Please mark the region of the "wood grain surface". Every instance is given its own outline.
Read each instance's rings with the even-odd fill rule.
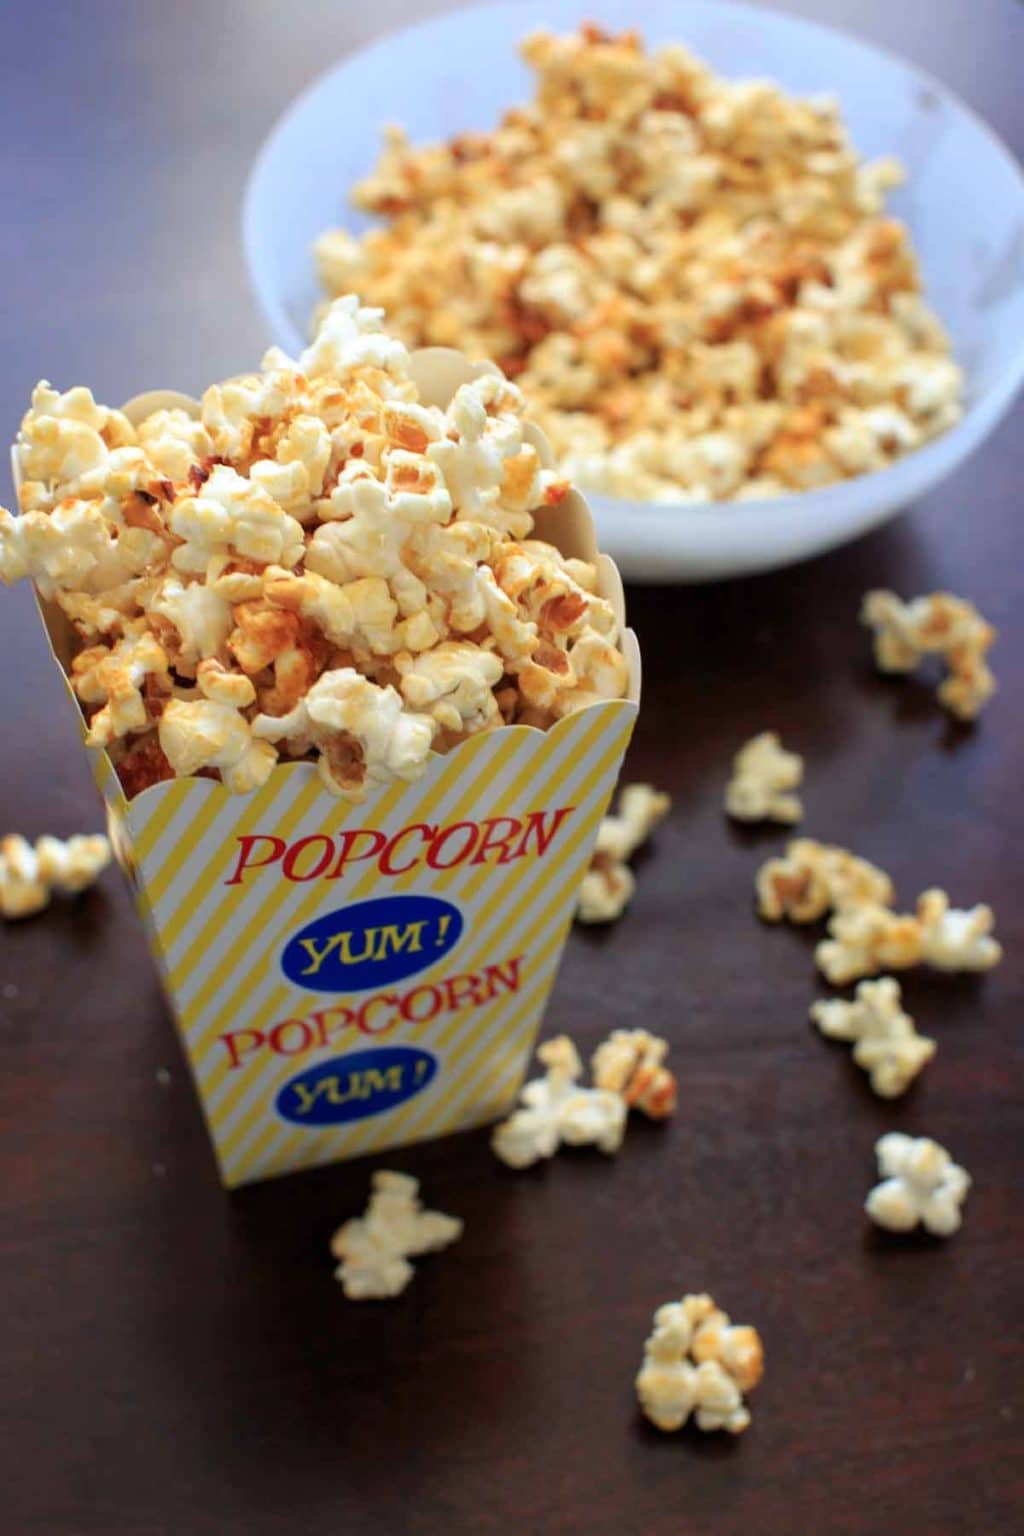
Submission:
[[[1022,1527],[1022,916],[1020,871],[1024,633],[1020,560],[1024,445],[1020,408],[964,470],[888,529],[836,555],[774,576],[700,589],[634,589],[629,601],[645,654],[645,700],[627,771],[672,791],[674,813],[638,866],[637,900],[613,930],[573,933],[547,1021],[589,1048],[614,1025],[650,1024],[671,1038],[682,1102],[668,1126],[634,1125],[617,1160],[573,1153],[524,1176],[498,1167],[483,1132],[224,1195],[128,893],[113,872],[84,900],[0,933],[3,1386],[0,1413],[3,1527],[17,1536],[348,1536],[544,1532],[741,1536],[1006,1536]],[[4,196],[0,417],[11,436],[38,375],[118,401],[154,383],[194,390],[257,359],[265,338],[247,294],[236,228],[243,177],[263,135],[296,89],[340,53],[429,7],[258,0],[100,0],[89,6],[7,0],[0,88],[0,183]],[[737,832],[722,819],[721,794],[731,752],[767,726],[807,756],[806,829],[883,863],[908,903],[928,884],[995,905],[1007,959],[987,978],[910,976],[905,996],[939,1055],[903,1102],[877,1102],[844,1048],[824,1044],[806,1022],[817,987],[808,934],[759,926],[752,909],[753,872],[781,835]],[[631,1384],[655,1305],[703,1287],[764,1335],[768,1369],[745,1437],[660,1436],[636,1417]],[[2,830],[66,833],[100,825],[94,791],[27,592],[3,593]],[[797,7],[904,50],[957,88],[1021,153],[1024,14],[1008,0],[822,0]],[[945,585],[974,599],[1002,632],[994,658],[1001,690],[976,730],[950,727],[925,682],[879,680],[855,617],[861,592],[882,583],[907,595]],[[334,1225],[363,1206],[370,1168],[395,1163],[422,1178],[430,1204],[466,1218],[464,1241],[431,1261],[397,1304],[350,1306],[332,1279],[326,1244]],[[975,1176],[962,1233],[950,1242],[882,1239],[862,1218],[876,1136],[890,1127],[937,1136]]]

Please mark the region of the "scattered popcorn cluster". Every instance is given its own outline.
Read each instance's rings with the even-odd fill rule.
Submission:
[[[460,1219],[423,1209],[417,1180],[405,1174],[383,1170],[373,1174],[371,1199],[363,1217],[348,1220],[335,1233],[330,1243],[332,1255],[340,1261],[335,1275],[350,1300],[391,1298],[403,1292],[415,1272],[408,1259],[445,1248],[462,1236],[463,1224]]]
[[[983,972],[992,969],[1002,957],[1002,947],[992,935],[994,916],[990,907],[981,904],[967,910],[951,909],[945,891],[931,888],[919,897],[915,914],[897,914],[882,906],[869,903],[837,909],[829,923],[829,938],[821,942],[814,951],[818,967],[832,985],[843,985],[889,968],[904,969],[923,964],[948,972]]]
[[[492,1148],[499,1159],[512,1168],[523,1169],[553,1156],[561,1145],[578,1146],[591,1145],[608,1154],[618,1152],[624,1138],[629,1109],[634,1107],[655,1120],[669,1117],[677,1105],[676,1077],[664,1065],[668,1043],[644,1030],[617,1031],[595,1051],[592,1061],[593,1088],[579,1086],[583,1065],[572,1041],[563,1035],[544,1042],[536,1052],[546,1074],[527,1083],[521,1093],[521,1107],[493,1131]]]
[[[597,569],[531,537],[536,509],[562,501],[568,485],[545,467],[524,432],[521,393],[495,373],[460,386],[446,410],[421,403],[405,346],[382,332],[382,315],[347,296],[330,305],[316,338],[296,362],[272,348],[260,372],[208,388],[196,418],[184,409],[158,409],[136,426],[79,387],[62,394],[40,383],[19,433],[20,518],[0,511],[0,579],[28,578],[66,614],[79,639],[70,681],[89,718],[88,743],[108,749],[128,796],[173,776],[206,774],[241,794],[265,782],[278,759],[314,757],[327,788],[356,802],[375,784],[418,778],[432,751],[444,752],[475,733],[518,722],[543,728],[592,701],[623,696],[628,682],[615,612],[597,590]]]
[[[899,1133],[889,1133],[876,1142],[878,1169],[884,1180],[871,1190],[865,1206],[868,1215],[877,1225],[896,1232],[907,1232],[921,1225],[934,1236],[947,1237],[959,1230],[962,1218],[961,1210],[971,1186],[971,1178],[936,1141],[926,1137],[915,1138]]]
[[[930,888],[919,897],[915,914],[901,914],[890,910],[895,890],[888,874],[844,849],[800,838],[788,845],[784,856],[767,860],[756,874],[757,911],[768,921],[814,922],[831,912],[827,937],[816,946],[814,958],[828,982],[840,986],[889,969],[906,969],[923,963],[944,971],[987,971],[999,962],[1003,950],[992,934],[994,915],[986,904],[965,910],[951,908],[945,891]]]
[[[885,977],[875,981],[863,981],[857,989],[856,1000],[851,1002],[840,999],[818,1000],[810,1008],[810,1017],[825,1037],[853,1044],[853,1058],[857,1065],[869,1073],[872,1089],[879,1097],[892,1098],[902,1095],[936,1053],[936,1041],[917,1033],[913,1018],[902,1010],[900,986],[892,977]]]
[[[801,755],[783,749],[777,732],[766,731],[752,738],[733,759],[733,775],[726,788],[725,809],[732,818],[745,822],[772,821],[791,825],[801,820],[804,811],[797,790],[803,779],[804,764]]]
[[[51,836],[41,836],[33,845],[20,835],[10,834],[0,840],[0,915],[9,920],[31,916],[47,908],[54,893],[77,894],[92,885],[111,861],[111,849],[107,837],[100,835],[76,835],[65,841]]]
[[[717,1307],[709,1295],[685,1295],[682,1300],[661,1306],[654,1315],[654,1330],[645,1342],[644,1360],[635,1382],[638,1399],[644,1415],[662,1431],[679,1431],[694,1413],[698,1429],[705,1431],[723,1430],[736,1435],[747,1429],[751,1417],[743,1397],[755,1389],[763,1376],[763,1347],[754,1327],[732,1324],[728,1315]]]
[[[925,965],[947,972],[985,972],[999,963],[1003,951],[993,934],[994,916],[987,904],[964,910],[951,908],[947,894],[937,887],[921,893],[913,913],[894,912],[894,883],[885,871],[841,847],[803,838],[790,841],[783,855],[768,859],[756,873],[757,910],[765,921],[805,924],[828,918],[828,936],[815,946],[816,964],[827,981],[836,987],[859,981],[854,1000],[820,999],[810,1007],[810,1018],[826,1038],[851,1043],[854,1062],[868,1073],[873,1092],[886,1099],[901,1097],[937,1052],[936,1041],[919,1033],[913,1019],[903,1008],[899,982],[879,972]],[[864,598],[861,619],[875,631],[876,662],[885,671],[911,671],[924,654],[943,654],[950,674],[938,692],[941,701],[961,719],[973,719],[996,687],[984,659],[996,635],[971,604],[943,592],[905,604],[888,592],[874,590]],[[959,1228],[970,1178],[934,1140],[891,1133],[876,1144],[881,1182],[869,1195],[865,1209],[876,1223],[902,1233],[922,1224],[935,1235],[949,1236]],[[803,759],[781,751],[777,735],[769,731],[753,739],[736,758],[725,804],[733,815],[736,798],[756,816],[769,815],[772,795],[800,784]]]
[[[963,381],[942,327],[921,296],[916,259],[903,224],[885,215],[886,194],[903,179],[897,162],[859,160],[833,98],[793,99],[768,80],[724,80],[679,44],[646,51],[635,33],[611,36],[590,25],[564,37],[537,31],[520,50],[537,77],[535,100],[506,114],[496,129],[417,149],[392,127],[378,168],[355,188],[353,203],[386,221],[360,239],[336,228],[315,243],[322,285],[330,295],[354,291],[387,309],[397,333],[410,344],[457,345],[475,356],[495,358],[518,381],[568,475],[584,488],[633,499],[678,503],[778,496],[877,470],[949,428],[959,417]]]
[[[938,592],[906,602],[887,590],[874,590],[865,595],[861,612],[862,623],[873,631],[875,661],[881,672],[904,674],[913,672],[925,656],[935,654],[943,658],[948,674],[936,692],[940,703],[960,721],[973,721],[996,690],[996,683],[985,658],[998,635],[994,627],[983,618],[972,603],[948,593]]]
[[[632,784],[624,787],[620,794],[618,812],[602,819],[591,861],[580,885],[577,915],[579,921],[590,924],[613,922],[622,915],[635,890],[635,880],[627,861],[647,840],[669,811],[671,804],[670,797],[646,784]]]

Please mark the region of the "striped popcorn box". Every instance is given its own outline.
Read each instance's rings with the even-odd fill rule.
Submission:
[[[512,725],[472,737],[445,755],[434,754],[422,779],[374,788],[358,806],[330,795],[311,762],[279,764],[261,789],[239,796],[208,778],[185,778],[159,783],[127,801],[107,753],[87,748],[107,812],[115,852],[130,881],[199,1095],[223,1182],[227,1187],[485,1124],[507,1112],[516,1096],[552,985],[587,863],[634,725],[640,686],[639,652],[632,631],[622,629],[631,682],[626,699],[588,705],[545,731]],[[625,625],[622,586],[613,563],[597,552],[591,515],[582,497],[574,492],[538,516],[536,536],[599,566],[600,589]],[[457,354],[431,350],[412,357],[426,402],[445,404],[458,384],[478,373]],[[66,676],[74,640],[58,608],[39,602],[56,659]],[[124,411],[135,422],[164,405],[198,407],[186,396],[156,391],[129,402]],[[542,455],[548,445],[530,431]]]

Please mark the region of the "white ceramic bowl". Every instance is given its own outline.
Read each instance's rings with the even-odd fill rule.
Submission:
[[[596,8],[578,0],[518,0],[447,14],[381,40],[338,64],[303,93],[275,126],[252,171],[244,203],[243,238],[253,289],[275,341],[293,354],[305,344],[312,309],[320,296],[311,253],[312,240],[329,226],[367,227],[369,221],[348,208],[348,189],[376,163],[382,123],[400,121],[417,143],[490,127],[505,107],[528,99],[531,80],[515,49],[531,27],[569,30],[596,9],[607,28],[639,27],[647,43],[682,40],[728,77],[770,76],[794,93],[838,92],[855,144],[864,155],[896,154],[910,175],[889,206],[909,223],[921,259],[929,298],[949,328],[967,379],[966,411],[956,428],[888,469],[825,489],[757,503],[664,507],[590,495],[601,544],[628,577],[641,580],[704,580],[777,567],[836,546],[885,521],[941,480],[980,443],[1007,409],[1024,375],[1024,175],[1004,145],[974,113],[933,80],[901,60],[838,31],[763,9],[716,0],[602,0]]]

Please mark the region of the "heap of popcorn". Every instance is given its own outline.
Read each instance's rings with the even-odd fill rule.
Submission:
[[[646,52],[635,33],[615,37],[588,26],[570,35],[531,34],[521,52],[538,77],[534,102],[506,113],[497,129],[417,149],[394,127],[376,171],[355,188],[354,204],[387,220],[360,239],[338,228],[315,244],[321,281],[329,295],[353,291],[386,309],[396,333],[411,345],[456,345],[472,356],[493,358],[518,382],[567,475],[584,489],[665,504],[759,498],[817,487],[883,467],[947,429],[959,418],[962,381],[943,328],[922,298],[916,261],[905,226],[885,214],[885,194],[903,178],[897,162],[859,160],[832,98],[792,99],[769,81],[725,81],[678,44]]]
[[[314,757],[327,788],[357,802],[371,785],[419,777],[432,751],[444,752],[473,734],[516,722],[543,728],[590,702],[623,696],[628,682],[615,611],[597,592],[597,569],[531,537],[535,509],[560,503],[568,491],[524,434],[520,390],[493,372],[460,386],[446,410],[421,403],[404,344],[382,333],[380,313],[346,296],[331,305],[315,340],[296,362],[274,349],[259,372],[208,388],[196,417],[184,408],[157,409],[136,425],[80,387],[61,395],[44,382],[36,388],[18,440],[21,517],[0,511],[0,579],[33,578],[43,598],[59,606],[79,639],[70,681],[88,719],[87,744],[108,750],[128,797],[173,776],[206,774],[243,793],[265,782],[278,760]]]

